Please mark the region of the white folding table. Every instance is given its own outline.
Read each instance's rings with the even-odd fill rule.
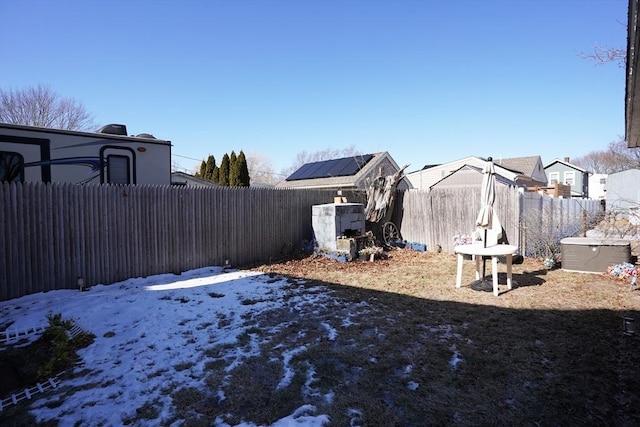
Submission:
[[[464,259],[464,255],[470,255],[475,258],[476,274],[476,280],[480,280],[480,261],[483,256],[491,256],[491,262],[493,289],[493,294],[498,297],[498,268],[497,270],[498,257],[502,256],[506,256],[507,272],[507,289],[512,289],[512,256],[518,252],[518,246],[500,244],[486,247],[481,244],[467,244],[465,245],[459,245],[454,247],[454,251],[457,255],[457,265],[456,288],[460,288],[462,279],[462,270]]]

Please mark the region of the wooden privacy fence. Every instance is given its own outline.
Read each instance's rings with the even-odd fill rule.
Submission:
[[[522,255],[529,256],[541,239],[548,241],[558,241],[563,237],[580,235],[584,227],[588,227],[603,209],[599,200],[563,199],[522,191],[515,187],[500,185],[496,187],[496,195],[494,207],[505,232],[508,242],[519,247]],[[469,235],[475,230],[475,223],[481,204],[481,193],[480,186],[454,189],[410,190],[401,194],[396,202],[394,220],[398,222],[404,239],[410,242],[423,243],[431,250],[440,246],[444,252],[452,252],[454,247],[454,236],[459,233]]]
[[[439,246],[445,252],[453,252],[454,244],[454,238],[455,234],[469,235],[476,229],[475,222],[481,206],[481,193],[480,186],[453,189],[411,190],[404,192],[399,198],[395,208],[394,217],[399,219],[399,223],[403,238],[410,242],[426,244],[429,250],[433,250]],[[520,206],[519,193],[517,188],[505,186],[496,186],[496,201],[494,205],[497,215],[505,231],[509,243],[519,246],[520,242],[519,224]]]
[[[79,278],[88,286],[163,273],[178,273],[191,269],[213,265],[244,265],[284,257],[301,248],[303,240],[312,240],[312,206],[332,202],[336,193],[332,190],[299,190],[252,188],[219,188],[152,186],[111,186],[31,183],[25,184],[0,184],[0,301],[33,293],[57,289],[77,289]],[[426,244],[430,251],[440,245],[443,251],[452,252],[455,233],[468,234],[473,231],[480,204],[480,188],[464,188],[453,190],[412,190],[398,193],[392,219],[406,241]],[[526,249],[527,243],[523,239],[560,221],[569,225],[586,207],[591,213],[600,209],[597,201],[553,199],[534,194],[524,196],[513,187],[497,186],[496,191],[496,209],[510,243]],[[364,193],[342,191],[350,202],[366,203]],[[539,214],[527,216],[526,233],[522,221],[525,211]]]
[[[233,266],[288,256],[305,239],[311,240],[313,235],[311,220],[313,205],[332,202],[336,191],[155,186],[108,186],[40,183],[10,184],[0,184],[0,301],[42,291],[68,288],[77,289],[80,278],[86,286],[169,272],[177,273],[209,265],[223,265],[228,260]]]

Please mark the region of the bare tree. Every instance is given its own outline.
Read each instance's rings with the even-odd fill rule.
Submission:
[[[620,68],[626,67],[626,56],[627,54],[626,49],[613,47],[604,46],[597,44],[593,47],[593,52],[580,52],[577,56],[595,62],[596,65],[601,65],[609,63],[617,63]],[[626,22],[617,21],[619,25],[623,26],[626,30],[627,26]]]
[[[284,177],[281,175],[274,172],[271,159],[267,156],[255,151],[246,156],[247,164],[252,183],[257,184],[263,184],[274,185],[281,181]]]
[[[626,65],[626,50],[620,48],[608,47],[599,45],[595,45],[592,52],[585,53],[585,52],[578,53],[581,58],[593,61],[598,65],[609,63],[617,63],[619,68],[624,68]]]
[[[627,143],[623,137],[619,137],[618,141],[610,142],[608,151],[610,154],[612,161],[611,173],[618,172],[630,169],[640,169],[640,150],[628,147]]]
[[[335,159],[339,158],[359,155],[361,154],[353,144],[347,147],[336,149],[327,148],[323,150],[312,152],[303,151],[297,154],[295,161],[291,166],[282,170],[281,175],[288,176],[305,164],[319,161]]]
[[[10,89],[8,90],[0,89],[0,122],[69,130],[95,130],[96,128],[91,115],[81,103],[72,98],[63,98],[49,87],[44,85],[38,85],[19,90]]]
[[[593,151],[581,157],[571,159],[571,163],[581,167],[590,172],[599,174],[606,173],[603,171],[607,170],[606,151]]]
[[[607,150],[591,152],[584,156],[573,159],[572,163],[584,168],[590,172],[608,174],[636,168],[640,168],[640,150],[632,148],[628,148],[627,144],[623,137],[619,137],[617,141],[612,141],[609,145]]]

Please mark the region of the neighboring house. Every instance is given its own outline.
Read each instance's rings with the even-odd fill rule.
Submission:
[[[589,198],[599,200],[605,199],[605,188],[607,180],[608,174],[597,174],[593,173],[589,175],[588,182],[589,182],[588,186]]]
[[[205,187],[219,187],[219,185],[211,181],[200,178],[183,172],[171,172],[171,184],[174,185],[188,186]]]
[[[379,175],[381,170],[383,175],[393,175],[401,169],[387,152],[376,153],[308,163],[302,166],[283,181],[277,184],[275,188],[302,188],[325,189],[366,189],[369,182]],[[412,188],[410,183],[405,176],[398,184],[397,189],[402,190]]]
[[[540,156],[528,156],[526,157],[522,157],[498,159],[494,159],[494,163],[498,165],[514,171],[519,171],[522,176],[518,177],[518,184],[531,187],[540,185],[540,183],[547,183],[547,176]]]
[[[494,159],[496,173],[519,186],[547,186],[547,180],[541,160],[539,156],[531,156],[529,157],[502,159]],[[472,166],[478,168],[483,168],[487,160],[476,156],[471,156],[462,159],[439,165],[432,165],[426,166],[421,170],[409,173],[407,177],[414,188],[428,189],[443,179],[466,165]]]
[[[565,157],[564,160],[556,159],[544,166],[548,179],[548,186],[552,186],[556,183],[566,184],[571,186],[571,196],[581,198],[589,198],[589,172],[581,167],[571,164],[568,157]]]
[[[453,172],[431,186],[428,188],[433,189],[447,189],[458,188],[481,187],[484,173],[484,169],[479,167],[469,165],[465,165]],[[522,184],[519,185],[515,182],[503,176],[496,171],[495,177],[496,181],[496,185],[519,186],[525,188]]]
[[[626,210],[631,208],[636,209],[640,207],[640,169],[631,169],[625,171],[609,174],[607,178],[606,191],[606,210],[611,211]]]

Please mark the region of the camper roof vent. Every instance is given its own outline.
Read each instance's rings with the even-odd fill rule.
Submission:
[[[117,135],[127,136],[127,130],[125,125],[119,124],[107,124],[98,130],[98,133],[101,133]]]
[[[138,138],[142,138],[153,139],[157,139],[152,134],[146,133],[142,133],[135,136]]]

